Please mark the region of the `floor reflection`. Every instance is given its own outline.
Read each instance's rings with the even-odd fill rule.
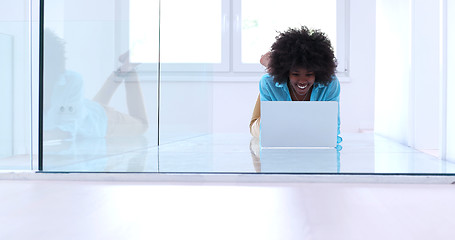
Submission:
[[[43,145],[43,169],[46,171],[72,171],[95,172],[156,172],[158,168],[157,165],[158,159],[157,154],[157,150],[153,151],[153,148],[149,148],[146,136],[132,136],[130,137],[122,137],[90,138],[70,140],[65,140],[45,141]]]
[[[250,144],[250,148],[253,162],[256,172],[267,173],[339,173],[340,169],[340,152],[333,148],[329,149],[259,149],[256,145],[257,140],[252,138],[252,144]]]
[[[418,174],[455,174],[455,163],[447,161],[443,161],[432,155],[419,151],[370,133],[343,134],[343,148],[340,152],[335,149],[261,149],[258,141],[247,134],[209,134],[162,145],[158,147],[150,145],[146,137],[87,139],[83,141],[72,141],[46,142],[44,146],[44,171],[128,172],[196,173],[310,173],[333,174],[341,173]]]

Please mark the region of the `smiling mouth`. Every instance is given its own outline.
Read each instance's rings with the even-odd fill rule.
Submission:
[[[300,89],[305,89],[308,85],[298,85],[296,86]]]

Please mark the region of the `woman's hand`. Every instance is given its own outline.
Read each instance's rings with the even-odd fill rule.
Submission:
[[[261,56],[260,61],[261,64],[265,67],[266,67],[267,72],[269,68],[270,57],[271,53],[270,51]]]
[[[119,57],[119,62],[123,63],[121,64],[123,65],[119,67],[118,71],[124,73],[131,72],[135,71],[135,67],[141,63],[132,63],[130,62],[129,51],[128,51],[124,53]]]

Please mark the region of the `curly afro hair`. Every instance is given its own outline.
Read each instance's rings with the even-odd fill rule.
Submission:
[[[289,81],[289,74],[292,69],[299,68],[304,68],[315,73],[315,82],[321,83],[325,85],[329,84],[331,82],[337,66],[336,60],[331,43],[326,34],[320,31],[321,30],[310,29],[303,25],[300,29],[296,28],[289,28],[287,31],[279,33],[274,44],[272,45],[269,65],[268,70],[269,74],[274,77],[274,80],[279,83],[283,83]]]

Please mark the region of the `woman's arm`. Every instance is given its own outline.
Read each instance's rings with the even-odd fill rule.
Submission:
[[[335,76],[333,76],[333,78],[332,82],[328,85],[328,89],[327,94],[325,98],[325,101],[339,101],[340,91],[340,84],[338,78]]]
[[[328,92],[325,101],[337,101],[339,104],[340,98],[340,84],[338,79],[335,75],[334,78],[334,80],[329,84],[328,89],[329,87]],[[340,119],[340,107],[338,103],[338,109],[337,124],[338,124],[337,128],[337,132],[338,136],[337,141],[339,143],[341,143],[342,139],[339,135],[340,135],[340,124],[341,126]]]
[[[259,138],[260,128],[260,116],[261,118],[260,111],[260,96],[259,94],[254,108],[254,109],[250,123],[249,128],[250,126],[250,132],[252,136]]]
[[[260,60],[261,66],[262,64],[265,68],[266,66],[266,72],[268,72],[269,65],[270,61],[270,58],[271,52],[268,52],[263,55],[262,55]]]

